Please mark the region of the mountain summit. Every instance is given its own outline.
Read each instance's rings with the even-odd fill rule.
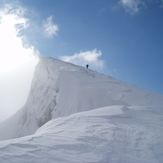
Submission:
[[[23,107],[14,115],[0,124],[0,140],[11,139],[0,142],[0,162],[10,162],[11,159],[14,163],[40,162],[57,163],[68,162],[73,163],[78,162],[84,163],[88,162],[107,163],[116,163],[120,162],[125,163],[143,163],[147,162],[150,163],[163,162],[163,143],[162,139],[163,135],[163,96],[140,89],[117,80],[109,76],[103,75],[89,69],[60,61],[52,58],[42,58],[36,68],[31,88],[28,99]]]

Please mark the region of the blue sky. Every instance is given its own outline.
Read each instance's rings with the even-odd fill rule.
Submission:
[[[31,0],[22,0],[18,2],[27,9],[27,17],[29,17],[32,23],[26,33],[29,42],[38,49],[43,56],[50,56],[63,59],[72,62],[84,65],[87,61],[92,68],[113,76],[119,79],[136,85],[140,87],[158,92],[163,93],[163,1],[159,0],[82,0],[39,0],[35,1]]]

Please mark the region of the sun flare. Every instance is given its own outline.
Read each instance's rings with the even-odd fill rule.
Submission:
[[[24,15],[24,10],[21,6],[19,7],[14,7],[10,5],[7,5],[0,8],[0,121],[4,120],[14,114],[16,111],[22,107],[27,99],[30,89],[35,69],[36,66],[39,60],[38,53],[33,46],[29,44],[23,42],[28,39],[24,35],[24,31],[28,29],[29,20]]]
[[[0,75],[5,74],[12,73],[18,71],[19,71],[25,66],[30,66],[30,64],[36,64],[38,59],[39,58],[35,55],[36,53],[33,47],[29,46],[28,48],[24,47],[23,37],[21,34],[22,30],[26,28],[28,24],[28,20],[24,17],[23,18],[22,10],[20,9],[13,10],[8,7],[6,7],[6,8],[0,11]]]

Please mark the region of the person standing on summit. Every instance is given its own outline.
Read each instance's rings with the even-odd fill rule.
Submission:
[[[86,66],[87,70],[89,67],[89,65],[87,63]]]

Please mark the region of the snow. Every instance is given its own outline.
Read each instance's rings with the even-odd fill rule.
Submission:
[[[78,162],[85,163],[134,163],[163,163],[163,110],[163,96],[140,89],[115,79],[82,67],[49,58],[50,59],[41,59],[39,64],[37,65],[32,83],[31,90],[26,104],[14,115],[7,120],[0,124],[0,139],[4,141],[0,141],[0,162],[27,163],[46,163],[44,162],[53,163],[74,163]]]
[[[38,163],[36,162],[46,163],[44,162],[53,163],[55,162],[60,163],[88,163],[92,162],[101,163],[142,163],[161,163],[163,160],[163,127],[162,125],[163,115],[156,107],[157,112],[154,112],[155,108],[142,107],[139,110],[137,105],[134,109],[132,109],[125,106],[118,105],[116,106],[111,106],[74,114],[67,117],[61,117],[50,121],[37,130],[35,134],[21,138],[3,141],[0,144],[0,162],[27,163],[31,162]]]

